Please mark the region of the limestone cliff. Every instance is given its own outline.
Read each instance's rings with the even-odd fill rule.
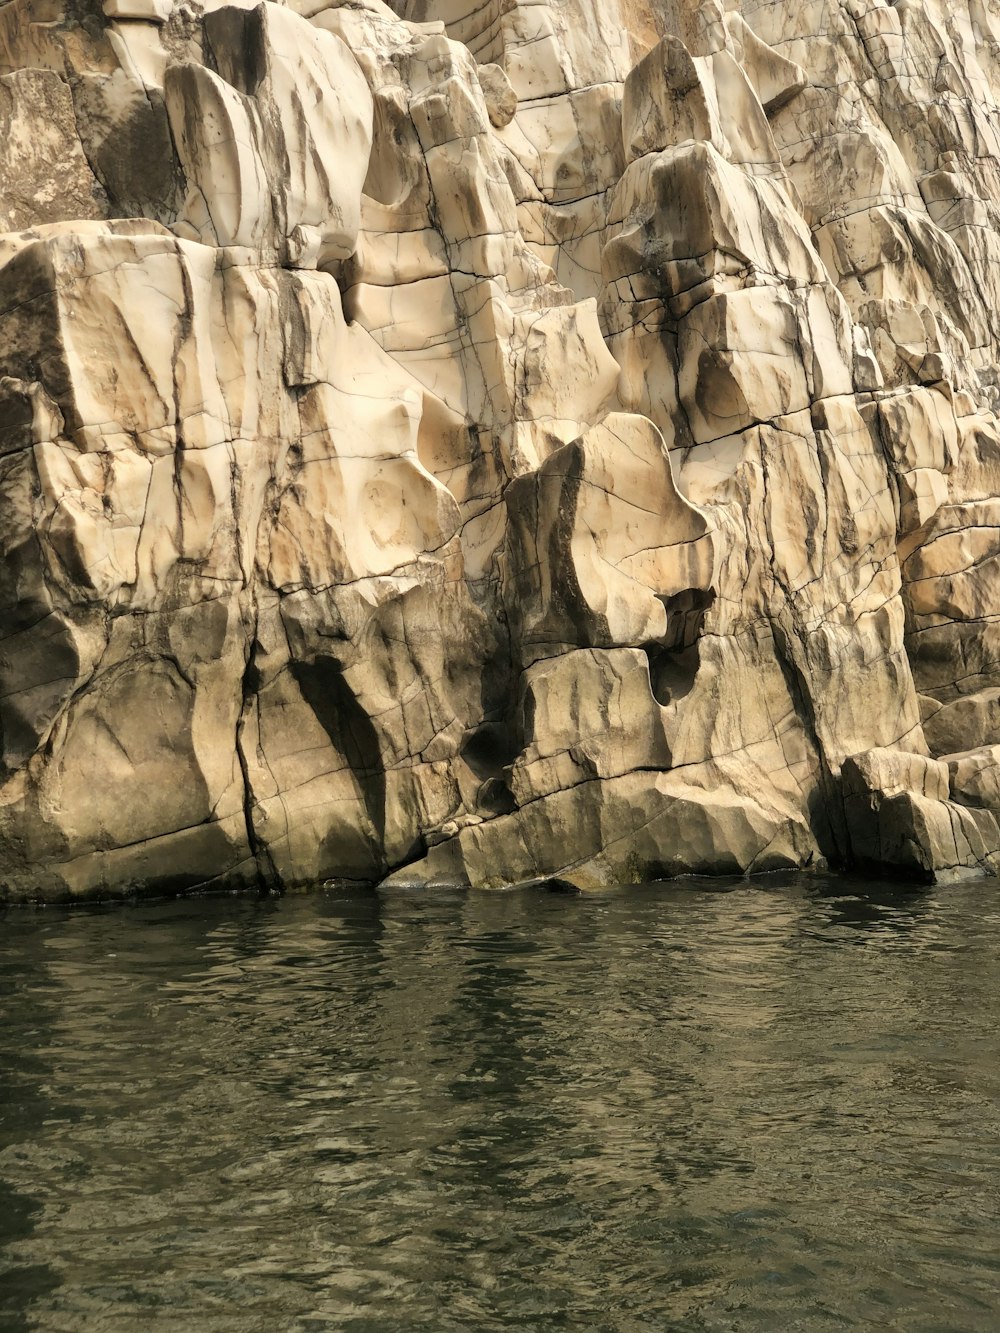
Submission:
[[[0,893],[39,898],[211,884],[293,884],[338,879],[495,884],[560,874],[583,886],[685,873],[729,873],[832,863],[931,877],[991,871],[1000,853],[1000,11],[985,0],[477,0],[316,0],[221,6],[165,0],[5,0],[0,23]]]

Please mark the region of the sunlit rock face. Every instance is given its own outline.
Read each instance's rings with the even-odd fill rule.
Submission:
[[[984,0],[588,0],[398,0],[216,6],[147,0],[6,0],[0,27],[0,892],[16,898],[352,880],[493,885],[557,876],[583,887],[688,873],[726,874],[831,864],[932,878],[991,872],[1000,858],[1000,21]]]

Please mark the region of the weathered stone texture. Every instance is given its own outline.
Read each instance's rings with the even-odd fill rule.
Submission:
[[[583,887],[682,873],[737,873],[831,864],[928,879],[994,872],[1000,859],[1000,17],[979,1],[606,0],[470,5],[457,0],[313,0],[239,5],[147,0],[8,0],[0,5],[0,896],[41,899],[215,885],[288,885],[336,879],[491,886],[558,875]]]

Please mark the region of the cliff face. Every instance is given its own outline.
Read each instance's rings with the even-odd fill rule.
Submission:
[[[831,862],[942,876],[991,870],[1000,858],[1000,18],[988,0],[705,0],[413,0],[212,7],[150,0],[6,0],[0,15],[0,878],[6,895],[47,897],[183,885],[394,879],[489,884],[559,874],[585,886],[682,872],[725,873]]]

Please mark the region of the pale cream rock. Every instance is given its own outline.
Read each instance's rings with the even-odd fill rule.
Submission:
[[[957,753],[950,754],[942,760],[948,765],[950,789],[952,798],[958,804],[989,809],[995,814],[1000,811],[1000,749],[994,745]]]
[[[254,198],[253,170],[268,181],[283,253],[291,267],[323,267],[352,255],[360,223],[360,190],[368,171],[372,135],[373,99],[358,63],[340,38],[313,26],[283,6],[266,2],[251,11],[229,7],[214,10],[205,20],[206,37],[221,77],[240,94],[255,101],[262,129],[257,136],[237,118],[232,128],[236,151],[252,156],[256,138],[260,164],[229,168]],[[198,179],[200,189],[211,196],[214,165],[206,160]],[[234,192],[224,176],[216,185],[221,195]],[[221,245],[249,243],[219,237]],[[208,107],[194,115],[204,120]]]
[[[797,412],[808,406],[810,400],[804,365],[794,354],[799,332],[794,303],[778,288],[759,288],[712,297],[696,306],[684,320],[679,341],[679,392],[695,443],[702,443],[734,434],[753,424]]]
[[[622,777],[581,782],[505,816],[465,826],[449,841],[435,846],[425,859],[388,877],[388,884],[458,883],[494,887],[557,876],[586,890],[686,874],[737,874],[750,870],[776,870],[803,864],[816,852],[805,822],[782,803],[771,806],[766,789],[750,795],[734,790],[725,765],[700,772],[645,774],[634,772]],[[573,845],[572,857],[561,857],[556,849]],[[505,874],[496,873],[499,856],[505,857]]]
[[[617,777],[635,769],[666,769],[671,763],[659,707],[651,692],[649,660],[639,649],[592,649],[567,653],[535,663],[523,675],[520,689],[524,734],[531,739],[512,766],[510,781],[512,794],[519,806],[558,790],[595,778]]]
[[[163,23],[168,20],[173,8],[173,0],[103,0],[103,10],[108,19],[123,20],[136,20],[154,23]]]
[[[677,493],[668,454],[658,431],[644,418],[615,414],[580,439],[552,453],[539,469],[516,480],[507,491],[509,525],[503,579],[508,614],[527,662],[574,644],[597,647],[633,646],[683,637],[690,631],[685,607],[671,602],[691,592],[710,602],[715,551],[706,518]]]
[[[1000,21],[978,0],[848,0],[469,4],[467,0],[178,6],[163,0],[107,0],[102,12],[45,0],[9,0],[0,24],[0,896],[53,898],[189,887],[389,881],[494,886],[555,876],[587,889],[676,873],[732,874],[829,864],[927,880],[993,872],[1000,863]]]
[[[271,198],[262,154],[263,127],[256,104],[200,64],[173,65],[166,75],[164,92],[174,138],[189,187],[181,217],[175,225],[179,234],[215,246],[243,246],[261,250],[268,244],[273,254],[277,250]]]
[[[678,37],[666,37],[629,75],[625,82],[622,108],[624,145],[629,160],[692,140],[708,143],[729,161],[760,174],[783,175],[776,148],[763,109],[746,76],[732,54],[724,48],[704,56],[693,56]]]
[[[759,179],[726,162],[711,145],[696,143],[645,156],[630,165],[614,190],[609,211],[609,238],[604,254],[605,282],[616,284],[618,301],[647,297],[685,298],[670,311],[677,317],[711,295],[757,283],[768,285],[778,273],[794,273],[798,283],[824,282],[826,276],[803,220],[793,211],[783,190],[772,181]]]
[[[621,136],[621,86],[616,83],[601,83],[555,96],[542,96],[537,100],[522,100],[515,118],[499,135],[544,198],[551,202],[562,203],[611,188],[620,177],[624,164]]]
[[[476,70],[476,76],[486,101],[490,122],[496,129],[503,129],[510,123],[517,111],[518,98],[503,67],[497,64],[488,63],[479,65]]]
[[[894,869],[917,878],[948,880],[995,872],[1000,864],[999,833],[996,816],[981,805],[957,804],[951,801],[949,765],[891,751],[873,751],[847,761],[844,766],[845,811],[858,865],[877,870]]]
[[[750,81],[765,113],[770,116],[779,110],[807,87],[810,80],[805,70],[793,61],[787,59],[760,39],[738,11],[728,9],[724,17],[733,54]]]
[[[520,101],[524,102],[623,80],[629,68],[628,36],[614,7],[585,4],[578,0],[563,2],[504,6],[500,22],[505,67]],[[499,52],[495,51],[488,58],[494,60]]]

